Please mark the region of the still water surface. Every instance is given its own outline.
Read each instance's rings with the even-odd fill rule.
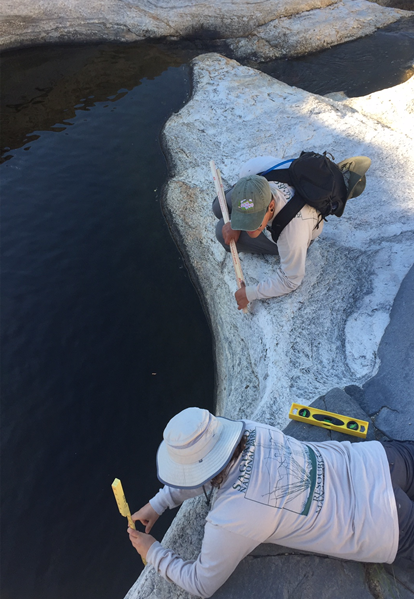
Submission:
[[[201,51],[192,43],[173,48],[143,44],[136,46],[94,46],[39,48],[5,54],[2,59],[2,282],[2,583],[2,599],[121,599],[138,576],[142,564],[127,540],[125,520],[118,514],[109,484],[116,475],[122,480],[131,509],[138,509],[159,487],[155,474],[155,453],[166,421],[176,412],[192,404],[213,409],[214,371],[210,333],[196,294],[160,211],[160,192],[168,172],[158,139],[163,122],[189,99],[190,89],[189,59]],[[414,52],[413,25],[406,24],[308,57],[262,65],[262,69],[289,83],[320,94],[341,90],[356,96],[399,83],[411,75]],[[153,532],[160,539],[170,520],[165,514]]]
[[[172,111],[180,109],[190,93],[189,67],[165,55],[108,48],[56,49],[50,48],[19,54],[21,82],[19,111],[31,141],[9,153],[13,156],[2,165],[2,447],[3,506],[2,599],[121,599],[137,578],[142,565],[126,536],[126,520],[119,515],[110,487],[115,476],[121,478],[131,509],[136,510],[159,489],[155,471],[155,454],[167,420],[189,404],[213,409],[214,373],[210,333],[196,293],[166,225],[159,206],[160,191],[168,172],[158,141],[160,129]],[[161,538],[169,520],[163,518],[154,534]],[[14,85],[19,74],[15,68],[9,75]],[[26,126],[43,119],[43,128]],[[13,84],[8,90],[5,82],[5,94],[17,93]]]

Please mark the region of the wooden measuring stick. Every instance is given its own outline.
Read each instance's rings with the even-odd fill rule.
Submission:
[[[220,172],[216,167],[215,163],[212,159],[210,162],[210,166],[213,177],[218,198],[223,218],[225,224],[230,222],[227,204]],[[237,250],[235,241],[233,239],[230,243],[230,247],[234,268],[236,274],[237,284],[239,289],[245,286],[245,282],[239,257]],[[243,313],[248,313],[247,307],[243,309]]]
[[[125,497],[121,481],[119,479],[115,478],[111,486],[118,506],[119,511],[121,515],[127,518],[128,524],[130,528],[136,530],[135,522],[132,519],[129,507]],[[147,562],[142,558],[141,558],[145,566]]]

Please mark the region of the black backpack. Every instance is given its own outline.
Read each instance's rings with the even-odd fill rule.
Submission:
[[[282,231],[291,220],[295,217],[305,204],[312,206],[321,214],[317,225],[329,215],[337,213],[341,214],[346,201],[347,190],[342,173],[338,166],[326,156],[327,152],[320,154],[313,152],[302,152],[299,158],[293,161],[287,169],[270,169],[260,174],[270,181],[278,181],[287,183],[295,188],[295,194],[275,217],[271,226],[272,241],[277,241]]]

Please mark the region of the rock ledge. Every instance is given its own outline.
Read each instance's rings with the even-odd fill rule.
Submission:
[[[157,38],[176,39],[185,38],[213,40],[227,40],[230,47],[238,57],[253,55],[259,60],[283,56],[302,54],[370,34],[374,31],[412,13],[402,10],[384,7],[366,0],[263,0],[228,2],[207,2],[203,0],[192,0],[188,2],[161,0],[155,3],[147,0],[92,0],[86,3],[82,0],[3,0],[0,17],[0,49],[5,49],[47,43],[70,43],[108,41],[128,42]]]
[[[285,428],[290,405],[294,401],[369,420],[373,416],[370,438],[382,438],[403,429],[407,439],[414,417],[413,401],[408,399],[399,409],[398,397],[405,394],[411,398],[414,385],[412,372],[402,380],[397,395],[389,398],[389,407],[375,403],[379,387],[385,388],[396,369],[395,361],[387,362],[380,348],[382,337],[398,354],[400,341],[405,360],[413,360],[413,348],[403,337],[414,329],[403,315],[414,294],[414,268],[399,293],[400,286],[413,264],[414,215],[413,156],[411,151],[413,132],[409,116],[413,109],[414,78],[394,89],[356,100],[337,101],[298,90],[217,54],[207,54],[194,59],[194,92],[191,101],[167,122],[163,134],[174,174],[166,189],[164,207],[192,271],[209,313],[215,342],[218,378],[217,412],[233,418],[247,417]],[[306,277],[300,288],[288,296],[254,303],[247,316],[237,311],[233,296],[236,287],[231,258],[215,240],[215,219],[210,210],[214,189],[208,163],[213,157],[227,185],[236,182],[241,163],[254,156],[271,154],[283,158],[297,155],[301,150],[332,151],[338,160],[354,155],[369,155],[372,159],[366,192],[359,198],[349,202],[342,218],[331,217],[323,232],[308,252]],[[265,544],[240,564],[236,572],[215,596],[225,598],[258,596],[257,579],[266,580],[269,588],[260,590],[260,599],[282,599],[287,588],[297,593],[298,571],[303,582],[300,596],[330,598],[347,587],[347,598],[389,597],[414,598],[414,575],[398,564],[388,567],[362,564],[297,553]],[[190,560],[198,555],[206,512],[202,498],[184,504],[163,542]],[[164,599],[189,596],[183,591],[165,582],[147,567],[126,598]],[[246,281],[258,281],[277,267],[277,258],[240,254]],[[324,440],[328,431],[291,422],[285,432],[300,438]],[[406,127],[402,133],[400,113],[395,112],[395,121],[387,107],[390,103],[405,107]],[[402,335],[388,328],[392,308],[396,322],[405,327]],[[404,296],[394,310],[394,299],[404,290]],[[335,574],[334,590],[331,573]]]

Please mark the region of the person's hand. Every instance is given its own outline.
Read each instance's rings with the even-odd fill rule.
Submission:
[[[131,542],[134,547],[140,555],[142,559],[146,561],[147,552],[151,546],[156,540],[153,536],[138,531],[128,527],[127,531]]]
[[[241,231],[231,229],[231,223],[229,222],[222,227],[222,233],[224,241],[226,245],[230,245],[230,243],[232,240],[236,242],[236,244],[240,236]]]
[[[241,310],[247,307],[249,302],[247,298],[245,286],[244,281],[241,288],[236,291],[235,296],[236,301],[238,305],[238,310]]]
[[[155,523],[158,519],[159,515],[152,507],[149,502],[138,511],[131,515],[134,522],[139,521],[145,526],[145,533],[149,533]]]

